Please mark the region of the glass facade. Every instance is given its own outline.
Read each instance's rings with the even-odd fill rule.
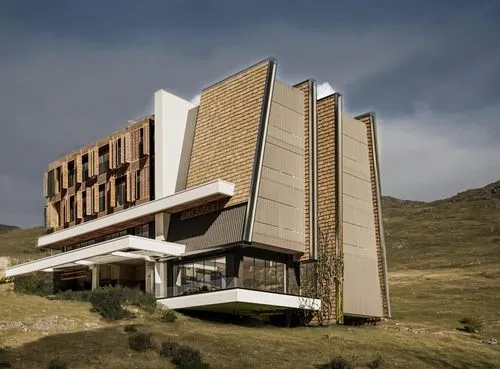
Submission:
[[[245,256],[243,258],[243,268],[240,268],[240,278],[242,278],[242,282],[241,287],[245,288],[271,292],[284,293],[286,292],[285,286],[286,276],[286,264],[274,261]]]
[[[207,259],[174,265],[173,275],[174,287],[174,296],[186,295],[204,292],[216,291],[226,288],[226,259],[225,255],[220,257]]]

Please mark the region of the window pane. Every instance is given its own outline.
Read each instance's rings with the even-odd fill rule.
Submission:
[[[266,278],[265,271],[266,261],[261,259],[255,259],[255,284],[254,288],[258,290],[266,290]]]
[[[220,257],[215,260],[215,270],[214,277],[212,283],[217,289],[222,289],[226,288],[226,279],[225,281],[226,273],[226,258],[224,257]]]
[[[246,255],[243,259],[243,287],[246,288],[255,288],[255,274],[254,276],[255,268],[254,263],[255,259],[254,258],[246,257]]]

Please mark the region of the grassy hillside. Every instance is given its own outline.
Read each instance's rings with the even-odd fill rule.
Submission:
[[[355,359],[359,367],[380,354],[386,359],[382,368],[486,368],[491,369],[500,367],[500,348],[482,343],[479,338],[500,338],[500,181],[483,188],[464,192],[451,198],[429,203],[383,198],[383,214],[387,246],[391,300],[394,319],[374,327],[339,327],[334,329],[332,340],[325,339],[326,330],[322,328],[255,328],[203,321],[183,316],[174,324],[162,325],[146,314],[134,320],[153,333],[156,343],[169,338],[199,349],[212,368],[311,368],[338,354]],[[90,312],[88,304],[62,301],[51,301],[37,297],[0,292],[0,345],[11,346],[3,355],[17,368],[39,368],[57,353],[75,364],[69,368],[172,368],[154,352],[139,354],[128,349],[122,323],[106,323]],[[0,256],[7,255],[29,260],[41,254],[33,248],[35,239],[43,229],[13,230],[0,236]],[[474,316],[483,320],[486,324],[479,335],[471,335],[455,330],[463,316]]]
[[[4,233],[14,229],[18,229],[20,227],[10,225],[0,224],[0,233]]]

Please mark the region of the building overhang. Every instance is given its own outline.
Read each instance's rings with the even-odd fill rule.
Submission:
[[[307,297],[252,290],[235,288],[211,292],[201,293],[190,295],[159,299],[158,303],[169,309],[178,310],[182,309],[189,310],[210,311],[226,313],[237,313],[242,315],[260,313],[267,313],[290,309],[319,310],[321,306],[321,300]]]
[[[52,271],[68,267],[83,266],[91,267],[98,264],[106,264],[134,259],[155,260],[153,259],[169,256],[179,256],[186,250],[184,245],[135,236],[128,235],[122,237],[74,250],[66,252],[29,262],[13,266],[6,269],[5,273],[7,278],[31,273],[39,271]]]
[[[133,226],[141,219],[147,220],[151,219],[154,215],[161,212],[174,213],[207,203],[225,198],[234,196],[235,184],[221,180],[211,182],[187,189],[168,196],[122,210],[66,229],[61,230],[39,237],[37,247],[53,247],[60,246],[61,242],[66,242],[73,239],[77,243],[84,236],[91,234],[97,234],[99,230],[103,230],[108,229],[112,230],[118,226],[127,225]]]

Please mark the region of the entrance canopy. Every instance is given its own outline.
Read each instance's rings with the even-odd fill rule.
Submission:
[[[156,257],[179,256],[186,250],[184,245],[146,238],[136,236],[128,235],[122,237],[66,252],[11,267],[6,269],[6,277],[12,277],[39,271],[52,271],[55,269],[78,266],[90,266],[98,264],[108,264],[132,259],[143,259],[152,261]]]

